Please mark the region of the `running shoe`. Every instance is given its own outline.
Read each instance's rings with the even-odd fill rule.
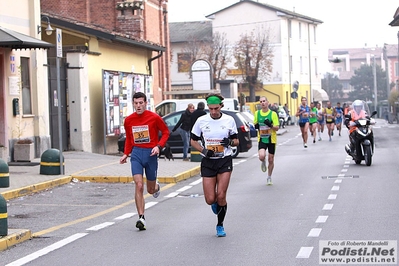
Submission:
[[[271,178],[267,178],[267,185],[269,186],[273,184]]]
[[[216,226],[216,236],[219,237],[224,237],[226,236],[226,232],[224,231],[224,227],[222,226]]]
[[[329,141],[332,141],[331,135],[329,138]]]
[[[139,219],[136,223],[136,229],[137,227],[140,231],[145,230],[146,230],[146,223],[145,219],[141,218],[139,218]]]
[[[156,182],[157,186],[158,184],[158,189],[153,195],[154,198],[157,198],[160,194],[160,184],[158,180]]]
[[[261,170],[264,172],[268,171],[267,170],[266,161],[264,161],[266,160],[262,161],[261,166]]]
[[[306,143],[304,143],[304,148],[307,148],[308,147]]]
[[[316,143],[316,140],[314,138],[313,143]]]
[[[319,137],[318,141],[321,141],[322,139],[323,138]]]
[[[216,202],[212,204],[211,203],[211,208],[214,214],[217,214],[217,202]]]

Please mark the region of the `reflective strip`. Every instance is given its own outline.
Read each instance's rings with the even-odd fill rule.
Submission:
[[[40,165],[47,166],[60,166],[60,163],[58,162],[40,162]],[[65,162],[62,164],[65,165]]]
[[[9,173],[0,173],[0,177],[9,177]]]
[[[0,219],[6,219],[8,217],[7,213],[0,213]]]
[[[196,155],[202,154],[198,151],[192,151],[189,153],[194,154],[198,154]]]

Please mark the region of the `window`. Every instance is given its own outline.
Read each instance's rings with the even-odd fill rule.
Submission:
[[[25,57],[21,57],[21,74],[22,102],[22,113],[25,114],[32,114],[31,97],[30,76],[30,71],[29,67],[30,63],[30,59]]]
[[[299,40],[301,40],[301,33],[302,35],[301,28],[301,23],[299,23]]]
[[[318,69],[317,58],[315,58],[315,66],[314,67],[315,71],[315,75],[318,75]]]
[[[300,58],[300,73],[303,73],[303,59],[301,55]]]
[[[178,72],[180,73],[185,72],[189,72],[190,70],[191,62],[192,64],[191,55],[188,53],[179,53],[181,54],[177,54],[178,60]]]
[[[293,72],[293,59],[291,54],[290,59],[289,65],[290,69],[290,72]]]
[[[288,34],[289,38],[292,38],[291,24],[291,20],[288,20]]]
[[[315,44],[317,39],[316,38],[316,26],[313,26],[314,30],[314,42]]]

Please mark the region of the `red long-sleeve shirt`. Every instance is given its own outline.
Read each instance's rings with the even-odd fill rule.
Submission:
[[[130,115],[125,119],[124,124],[125,129],[126,133],[126,137],[124,150],[124,154],[129,155],[135,146],[145,148],[153,148],[158,145],[164,147],[169,137],[169,130],[167,126],[161,117],[157,114],[149,110],[145,110],[141,115],[137,114],[136,112]],[[162,135],[160,140],[158,134],[161,130]]]

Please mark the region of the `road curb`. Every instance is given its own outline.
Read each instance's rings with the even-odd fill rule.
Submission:
[[[28,229],[11,229],[7,230],[9,231],[8,235],[0,238],[0,251],[3,251],[15,245],[23,242],[32,238],[32,234],[30,230]]]
[[[8,191],[1,193],[6,200],[12,199],[28,195],[42,191],[47,189],[66,184],[71,182],[72,178],[71,176],[66,176],[52,180],[36,184],[20,188]]]

